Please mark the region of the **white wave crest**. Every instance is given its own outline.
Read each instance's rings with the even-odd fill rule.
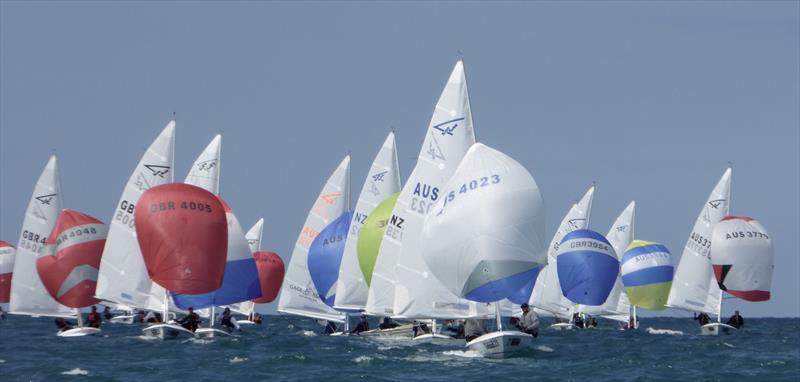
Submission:
[[[541,351],[548,352],[552,352],[555,350],[549,347],[544,345],[539,345],[541,346],[536,346],[535,349]]]
[[[61,372],[62,375],[87,375],[90,373],[86,370],[84,370],[79,368],[75,368],[70,370]]]
[[[244,362],[248,360],[249,359],[245,357],[241,357],[235,356],[233,358],[229,359],[229,362],[232,363],[239,363]]]
[[[374,358],[364,355],[357,357],[354,360],[354,362],[359,363],[369,363]]]
[[[316,336],[318,335],[314,332],[309,330],[304,330],[303,332],[302,330],[302,335],[307,337],[311,337]]]
[[[466,358],[482,358],[483,356],[481,353],[476,351],[470,350],[462,351],[464,350],[447,350],[449,351],[444,351],[442,354],[446,355],[459,357]]]
[[[677,335],[684,335],[684,332],[676,330],[664,329],[657,329],[650,327],[649,327],[645,330],[650,334],[656,334]]]
[[[735,348],[735,346],[729,343],[723,342],[722,343],[723,345],[730,348]]]

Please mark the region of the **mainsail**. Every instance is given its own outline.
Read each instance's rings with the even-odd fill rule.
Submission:
[[[312,282],[308,267],[308,251],[312,242],[329,223],[343,214],[349,206],[350,155],[344,158],[336,169],[328,179],[310,211],[298,238],[296,242],[282,286],[278,306],[278,311],[284,313],[342,322],[345,316],[334,310],[323,302]]]
[[[111,221],[98,275],[96,293],[98,298],[136,308],[163,311],[165,290],[150,280],[139,247],[135,231],[134,210],[143,192],[154,186],[173,182],[174,145],[175,141],[175,121],[170,121],[144,154],[126,184]]]
[[[724,216],[728,215],[730,201],[731,169],[728,168],[717,183],[704,205],[696,221],[680,259],[671,287],[667,305],[669,307],[696,312],[702,312],[719,316],[721,308],[721,292],[713,274],[711,262],[712,236],[713,228]]]
[[[573,205],[562,220],[556,233],[552,239],[547,251],[547,265],[542,268],[534,286],[530,299],[529,304],[535,307],[549,312],[561,318],[570,318],[574,304],[562,295],[558,277],[556,258],[561,241],[566,234],[575,230],[588,227],[595,187],[591,186],[579,201]]]
[[[359,259],[358,244],[362,230],[374,209],[387,198],[400,190],[400,178],[394,133],[390,132],[374,160],[362,188],[354,210],[347,237],[335,292],[335,302],[334,307],[339,310],[358,310],[363,309],[367,299],[368,284],[362,271]]]
[[[17,249],[12,276],[10,302],[10,312],[16,314],[68,317],[74,317],[74,310],[60,304],[52,298],[45,288],[38,274],[36,267],[36,260],[44,254],[46,242],[55,225],[62,208],[62,197],[56,156],[51,156],[47,164],[38,179],[27,208]]]

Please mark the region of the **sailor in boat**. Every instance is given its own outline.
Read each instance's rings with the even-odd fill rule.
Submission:
[[[361,314],[363,315],[360,316],[360,320],[356,327],[350,332],[353,334],[358,334],[362,332],[369,331],[369,325],[367,321],[366,315]]]
[[[472,318],[466,320],[464,330],[465,338],[466,342],[469,342],[476,338],[480,337],[482,335],[487,333],[487,332],[480,322],[476,319]]]
[[[727,324],[736,328],[737,329],[741,329],[744,325],[744,321],[742,316],[740,315],[738,310],[736,310],[734,315],[730,317],[730,318],[727,322]]]
[[[103,311],[103,317],[107,320],[111,320],[114,316],[114,314],[113,314],[108,306],[105,306],[104,310]]]
[[[158,323],[162,322],[161,317],[162,316],[158,313],[153,311],[148,311],[143,317],[142,322],[150,324],[151,323]],[[144,313],[140,310],[140,314]]]
[[[383,330],[388,329],[392,329],[398,327],[399,325],[390,318],[389,316],[383,318],[382,322],[379,326],[379,329]]]
[[[230,309],[226,307],[220,315],[218,319],[222,328],[227,331],[231,332],[235,330],[240,332],[241,330],[236,320],[232,315]]]
[[[584,328],[584,321],[580,314],[576,313],[573,314],[572,323],[578,328]]]
[[[589,315],[586,321],[585,326],[586,327],[597,327],[598,324],[596,318],[590,315]]]
[[[414,337],[416,337],[425,334],[430,334],[430,328],[425,324],[427,323],[414,321],[413,330]]]
[[[97,311],[96,306],[92,306],[91,311],[88,315],[86,321],[88,326],[91,327],[95,328],[99,328],[102,320],[100,315]]]
[[[261,314],[256,312],[255,312],[250,315],[250,319],[253,323],[257,324],[261,324],[263,319]]]
[[[56,325],[59,330],[59,332],[63,332],[68,330],[73,329],[73,326],[68,323],[64,318],[59,317],[54,320]]]
[[[539,323],[539,319],[538,315],[531,309],[527,303],[522,303],[521,308],[523,314],[522,318],[517,322],[516,327],[522,332],[532,335],[534,338],[538,336]]]
[[[198,327],[200,323],[200,319],[198,315],[193,311],[193,307],[189,307],[187,315],[180,319],[175,321],[188,330],[195,332]]]
[[[447,335],[453,338],[459,339],[464,338],[464,325],[463,321],[459,320],[447,320],[444,325],[442,329],[442,334]]]
[[[326,321],[326,325],[325,327],[324,334],[329,335],[337,332],[338,329],[336,323],[332,321]]]
[[[638,316],[631,316],[626,326],[625,325],[625,329],[636,329],[636,322],[638,322]]]
[[[701,312],[700,314],[695,314],[693,319],[698,321],[700,326],[702,326],[710,323],[711,321],[709,316],[705,313]]]

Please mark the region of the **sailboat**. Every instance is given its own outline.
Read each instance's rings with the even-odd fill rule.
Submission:
[[[353,215],[350,211],[345,211],[322,230],[312,242],[308,252],[307,263],[310,276],[313,283],[323,302],[332,308],[335,300],[336,285],[345,245]]]
[[[51,156],[47,164],[39,177],[29,202],[23,222],[12,273],[9,307],[10,313],[33,316],[45,316],[67,318],[75,318],[75,310],[61,304],[52,297],[45,288],[36,269],[36,260],[44,254],[47,240],[55,225],[62,208],[62,197],[56,156]]]
[[[557,322],[550,327],[556,330],[570,330],[576,327],[570,322],[575,305],[563,296],[559,282],[557,268],[557,255],[560,244],[565,235],[575,230],[583,229],[588,226],[595,190],[595,186],[591,186],[578,202],[573,205],[564,217],[551,241],[547,251],[547,264],[541,270],[536,280],[530,298],[529,304],[534,307],[552,313],[557,319],[568,322]]]
[[[361,250],[363,248],[361,234],[369,221],[376,221],[371,215],[377,206],[400,190],[400,178],[394,132],[390,132],[384,141],[373,162],[363,185],[353,212],[341,262],[336,286],[334,308],[340,311],[357,312],[363,310],[367,301],[367,294],[372,271],[379,246],[385,230],[385,224],[380,231],[380,235],[369,236],[376,230],[368,231],[370,249],[374,249],[368,254]],[[370,268],[368,272],[363,271],[365,266]],[[391,208],[383,208],[388,210],[387,214],[391,214]]]
[[[578,305],[575,310],[577,313],[593,315],[617,321],[628,324],[632,316],[636,316],[635,311],[631,314],[631,305],[623,285],[621,276],[618,274],[613,287],[605,303],[599,306],[583,305]],[[605,237],[611,244],[621,264],[622,256],[634,237],[634,229],[635,201],[631,201],[615,220]]]
[[[720,331],[728,332],[733,328],[720,322],[722,293],[713,274],[711,260],[712,233],[715,225],[724,217],[729,214],[730,202],[731,169],[728,168],[717,183],[705,203],[696,221],[680,259],[676,270],[666,306],[672,308],[715,315],[718,322],[701,325],[701,335],[718,335]]]
[[[109,224],[109,230],[98,273],[96,292],[96,298],[132,308],[163,312],[163,316],[166,321],[170,309],[168,297],[165,290],[151,280],[147,272],[135,231],[134,216],[135,207],[143,193],[149,188],[173,182],[175,130],[175,121],[170,121],[147,149],[133,171],[126,184]]]
[[[458,60],[435,107],[416,166],[401,191],[381,243],[380,250],[372,275],[367,301],[366,311],[374,315],[410,319],[485,317],[490,315],[487,305],[465,299],[442,287],[439,281],[434,277],[421,257],[420,235],[424,218],[443,196],[442,189],[454,172],[468,150],[475,142],[467,83],[463,63]],[[431,333],[437,333],[435,320]]]
[[[543,202],[539,188],[531,174],[520,164],[503,153],[477,142],[468,151],[452,177],[443,188],[442,197],[424,221],[419,248],[427,267],[446,289],[455,295],[479,303],[494,303],[498,330],[476,338],[466,344],[468,349],[492,356],[499,356],[525,349],[533,339],[531,335],[517,331],[503,329],[498,302],[521,289],[546,260]]]
[[[308,260],[308,251],[313,241],[326,226],[344,213],[349,205],[349,190],[350,158],[348,154],[340,163],[328,179],[310,211],[296,242],[281,289],[277,312],[308,317],[342,323],[345,319],[345,315],[335,310],[324,303],[316,289],[309,273]]]
[[[576,304],[595,306],[600,306],[605,302],[613,288],[619,272],[619,261],[612,245],[605,237],[594,231],[586,229],[572,231],[564,236],[560,245],[557,258],[557,271],[562,293],[566,298]]]
[[[634,240],[628,247],[624,254],[620,271],[626,292],[630,299],[630,303],[634,306],[656,311],[665,309],[667,300],[672,283],[674,273],[671,252],[662,244],[640,240]],[[629,329],[637,328],[638,324],[635,309],[632,318],[633,325],[628,325]]]
[[[11,282],[13,271],[16,249],[14,246],[7,242],[0,240],[0,304],[6,304],[10,301]]]
[[[78,325],[76,327],[59,332],[60,337],[76,337],[97,334],[102,329],[93,327],[84,327],[80,308],[92,306],[100,302],[94,295],[98,268],[107,233],[107,226],[95,218],[74,210],[64,209],[59,216],[55,226],[45,242],[44,251],[36,261],[36,270],[43,285],[50,296],[61,304],[74,309]]]
[[[221,167],[221,135],[216,135],[194,163],[184,183],[197,186],[216,195],[224,209],[227,222],[227,253],[223,281],[220,288],[210,293],[198,294],[172,294],[175,305],[184,310],[192,307],[196,309],[210,309],[210,324],[208,328],[198,328],[194,333],[200,337],[230,336],[227,331],[214,328],[216,316],[216,307],[246,301],[260,296],[260,288],[258,274],[249,244],[241,226],[231,208],[219,194],[219,183]]]
[[[189,294],[193,295],[211,293],[219,289],[222,284],[225,271],[228,248],[228,225],[224,206],[218,197],[204,189],[190,185],[178,183],[172,183],[149,188],[142,195],[135,208],[134,213],[136,235],[147,272],[151,280],[166,291],[177,294]],[[149,326],[142,331],[147,335],[163,338],[184,333],[195,335],[190,330],[171,323],[163,323]],[[164,305],[168,305],[169,295],[164,294]]]
[[[714,249],[711,256],[712,265],[715,277],[720,289],[742,300],[756,302],[769,300],[772,276],[774,268],[772,239],[762,224],[748,216],[726,216],[714,227],[712,238]]]

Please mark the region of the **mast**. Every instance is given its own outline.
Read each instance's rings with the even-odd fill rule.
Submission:
[[[83,327],[83,320],[82,315],[79,309],[77,308],[74,309],[77,317],[77,323],[78,327]]]
[[[497,331],[503,331],[502,322],[502,317],[501,317],[499,304],[500,303],[496,302],[494,303],[495,309],[495,316],[497,328]]]

